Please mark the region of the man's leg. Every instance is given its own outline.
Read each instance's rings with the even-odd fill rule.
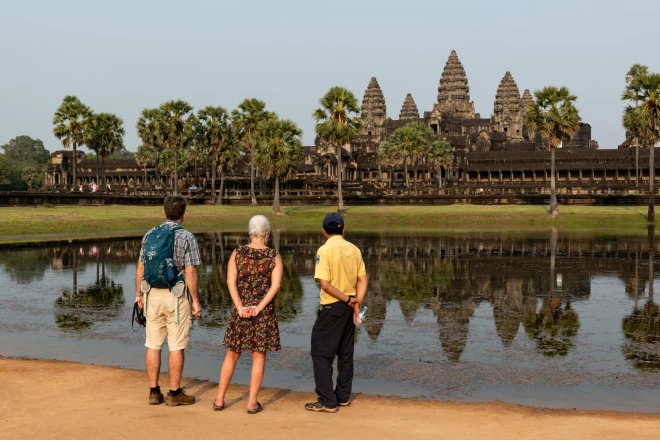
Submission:
[[[151,389],[157,387],[159,383],[159,376],[161,364],[161,350],[151,349],[153,348],[147,348],[145,358],[146,367],[149,381]]]
[[[325,406],[329,408],[335,408],[337,405],[337,400],[333,388],[333,379],[332,381],[333,369],[332,365],[333,361],[333,358],[319,355],[312,355],[313,367],[315,383],[315,391],[318,396],[318,401]]]
[[[335,392],[336,397],[339,404],[345,404],[349,402],[352,391],[352,383],[354,370],[353,363],[355,326],[353,322],[353,308],[349,308],[345,317],[343,317],[345,320],[344,328],[342,332],[342,338],[339,344],[338,353],[338,371],[337,384]]]
[[[178,350],[170,351],[168,361],[170,381],[170,390],[175,391],[179,389],[181,380],[185,357],[183,348]]]

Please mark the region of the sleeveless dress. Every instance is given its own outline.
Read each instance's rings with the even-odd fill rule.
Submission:
[[[249,351],[277,351],[281,350],[279,330],[276,317],[274,301],[270,302],[255,318],[240,318],[236,307],[232,311],[223,342],[224,347],[236,352]],[[236,249],[237,283],[238,292],[244,306],[257,306],[267,293],[271,284],[271,275],[274,268],[277,251],[271,248],[257,249],[243,246]]]

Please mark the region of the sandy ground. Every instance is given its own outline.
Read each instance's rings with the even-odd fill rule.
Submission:
[[[212,412],[211,405],[216,393],[216,383],[187,379],[183,381],[187,391],[199,399],[195,405],[184,407],[151,406],[147,405],[148,389],[144,372],[63,362],[7,359],[0,358],[0,382],[4,388],[0,402],[0,437],[4,439],[153,439],[228,438],[251,439],[339,438],[406,439],[412,438],[465,439],[657,439],[660,434],[660,415],[552,410],[543,410],[501,403],[474,404],[412,400],[360,395],[355,396],[352,405],[334,414],[313,413],[303,410],[304,403],[315,400],[315,395],[275,389],[263,389],[259,399],[265,408],[261,414],[248,415],[245,410],[247,390],[244,386],[231,387],[227,399],[228,405],[223,412]],[[160,384],[168,383],[164,374]]]

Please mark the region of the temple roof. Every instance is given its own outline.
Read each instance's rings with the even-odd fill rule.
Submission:
[[[525,90],[520,100],[521,111],[525,112],[528,106],[534,102],[534,100],[529,90],[530,89],[525,89]]]
[[[442,103],[446,101],[462,101],[466,103],[470,101],[468,81],[464,68],[457,55],[456,51],[453,49],[446,63],[440,79],[440,84],[438,90],[438,103]]]
[[[400,112],[399,119],[403,121],[415,121],[419,119],[419,112],[415,102],[411,94],[409,92],[405,99]]]
[[[495,113],[502,111],[507,106],[509,111],[518,112],[520,111],[520,93],[517,85],[510,72],[507,71],[501,81],[499,87],[498,87],[494,104]]]
[[[376,78],[372,77],[366,90],[362,102],[361,115],[365,122],[370,120],[372,118],[384,118],[386,115],[386,106],[384,96]]]

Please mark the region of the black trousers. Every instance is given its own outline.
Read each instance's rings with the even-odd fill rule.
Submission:
[[[342,302],[337,302],[332,304],[321,306],[312,331],[311,346],[311,351],[316,389],[319,402],[329,408],[335,408],[338,402],[348,402],[352,391],[354,342],[355,325],[353,321],[353,315],[354,309]],[[338,373],[336,388],[333,389],[333,362],[336,355],[337,359]]]

